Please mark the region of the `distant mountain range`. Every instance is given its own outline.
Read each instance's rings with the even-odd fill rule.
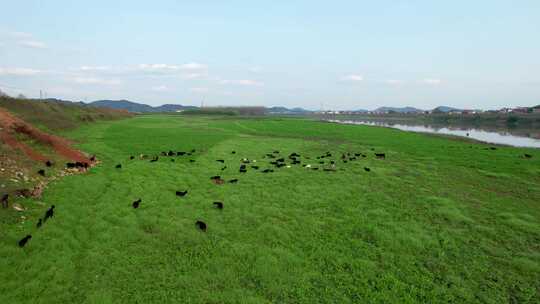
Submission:
[[[198,108],[193,106],[188,106],[169,104],[161,105],[163,106],[154,107],[144,104],[134,102],[126,100],[99,100],[87,104],[88,106],[99,107],[103,107],[115,109],[119,109],[126,110],[131,112],[140,113],[170,112],[183,111],[181,110],[193,109]]]
[[[372,112],[387,112],[406,113],[417,113],[424,112],[424,110],[412,107],[380,107],[376,109]]]
[[[447,106],[440,106],[435,108],[431,111],[436,112],[444,113],[453,112],[460,112],[464,110],[460,109],[459,109]]]
[[[146,104],[125,100],[99,100],[88,103],[84,103],[80,101],[75,102],[52,98],[39,100],[35,99],[37,101],[42,101],[55,102],[67,104],[78,104],[84,106],[99,107],[103,107],[115,109],[125,110],[136,113],[147,113],[170,112],[174,112],[200,108],[195,106],[187,106],[175,104],[166,104],[154,107]],[[296,115],[309,114],[318,111],[313,111],[302,108],[301,107],[289,108],[281,106],[274,106],[270,107],[265,107],[265,114],[284,115]],[[405,107],[389,107],[383,106],[371,111],[364,109],[351,110],[346,112],[367,113],[365,112],[386,113],[392,112],[395,113],[422,113],[424,110],[409,106]],[[464,110],[448,106],[438,106],[431,111],[437,113],[460,112]]]

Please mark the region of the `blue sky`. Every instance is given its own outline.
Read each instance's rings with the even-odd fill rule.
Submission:
[[[540,104],[540,1],[482,1],[312,1],[12,1],[2,0],[0,26],[0,89],[11,94],[22,93],[30,97],[38,97],[41,88],[48,96],[74,100],[127,99],[155,105],[167,103],[218,105],[269,105],[300,106],[311,109],[352,109],[410,105],[428,109],[441,104],[471,109]]]

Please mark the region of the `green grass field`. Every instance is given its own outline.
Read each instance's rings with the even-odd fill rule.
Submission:
[[[0,303],[540,303],[540,154],[537,150],[497,146],[496,150],[486,149],[491,145],[375,127],[340,125],[299,119],[180,116],[154,115],[84,126],[65,134],[78,142],[81,150],[96,154],[103,163],[86,174],[66,177],[51,184],[40,201],[21,201],[29,210],[23,214],[0,209]],[[367,157],[344,164],[339,159],[336,172],[317,171],[296,165],[265,174],[249,168],[247,173],[238,173],[241,158],[255,159],[262,170],[271,167],[264,155],[278,149],[284,157],[295,151],[302,155],[302,163],[323,168],[315,157],[330,150],[337,161],[344,152],[366,153]],[[129,158],[143,153],[152,156],[164,151],[184,151],[197,149],[192,157],[161,157],[157,163]],[[57,206],[55,216],[38,230],[34,225],[52,203]],[[209,178],[218,174],[227,180],[238,177],[238,184],[215,185]],[[29,232],[33,237],[24,249],[16,243]],[[208,224],[207,233],[195,229],[197,219]],[[213,209],[213,201],[224,201],[224,210]],[[175,194],[176,190],[189,190],[188,196],[179,198]],[[373,152],[386,152],[386,160],[376,159]],[[142,197],[140,208],[132,209],[131,202]],[[224,159],[227,167],[223,172],[217,159]],[[532,154],[532,159],[523,158],[524,153]],[[124,166],[120,170],[113,168],[120,163]]]

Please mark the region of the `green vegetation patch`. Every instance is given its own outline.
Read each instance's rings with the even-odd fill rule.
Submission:
[[[67,303],[478,303],[538,303],[540,299],[540,207],[540,174],[540,155],[537,150],[503,147],[494,150],[483,150],[487,146],[383,128],[331,124],[303,119],[227,117],[221,116],[146,115],[127,120],[102,122],[63,132],[83,150],[95,154],[103,162],[84,175],[69,176],[51,184],[40,201],[26,200],[29,209],[23,213],[1,210],[0,235],[0,303],[62,302]],[[302,164],[276,169],[265,155],[278,149],[283,158],[294,152],[301,155]],[[56,205],[55,216],[40,229],[34,228],[37,220],[52,203]],[[165,151],[187,151],[196,150],[191,156],[163,157],[151,164],[150,157]],[[348,152],[366,154],[345,164],[340,157]],[[25,248],[19,248],[16,243],[27,233],[34,235]],[[243,158],[251,159],[246,174],[238,171]],[[194,225],[200,219],[208,225],[206,233],[199,230]],[[226,183],[217,185],[209,179],[218,174]],[[323,171],[331,160],[335,161],[335,171]],[[223,211],[213,207],[215,200],[224,203]],[[189,190],[185,198],[174,195],[179,190]],[[132,201],[142,198],[139,209],[132,208]],[[333,157],[316,159],[329,150]],[[386,153],[385,159],[377,159],[373,153]],[[273,173],[260,173],[265,168],[275,169]],[[530,160],[522,157],[523,153],[534,155]],[[227,181],[238,178],[236,185]],[[150,155],[141,161],[140,154]]]

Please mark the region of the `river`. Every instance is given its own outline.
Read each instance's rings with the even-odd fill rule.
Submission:
[[[540,148],[540,140],[531,137],[519,136],[513,135],[506,131],[489,131],[480,129],[464,128],[436,127],[423,125],[409,125],[393,123],[368,121],[362,120],[326,120],[330,122],[345,124],[354,124],[387,127],[393,128],[406,131],[441,134],[444,134],[465,137],[488,143],[508,145],[518,147],[525,147]]]

